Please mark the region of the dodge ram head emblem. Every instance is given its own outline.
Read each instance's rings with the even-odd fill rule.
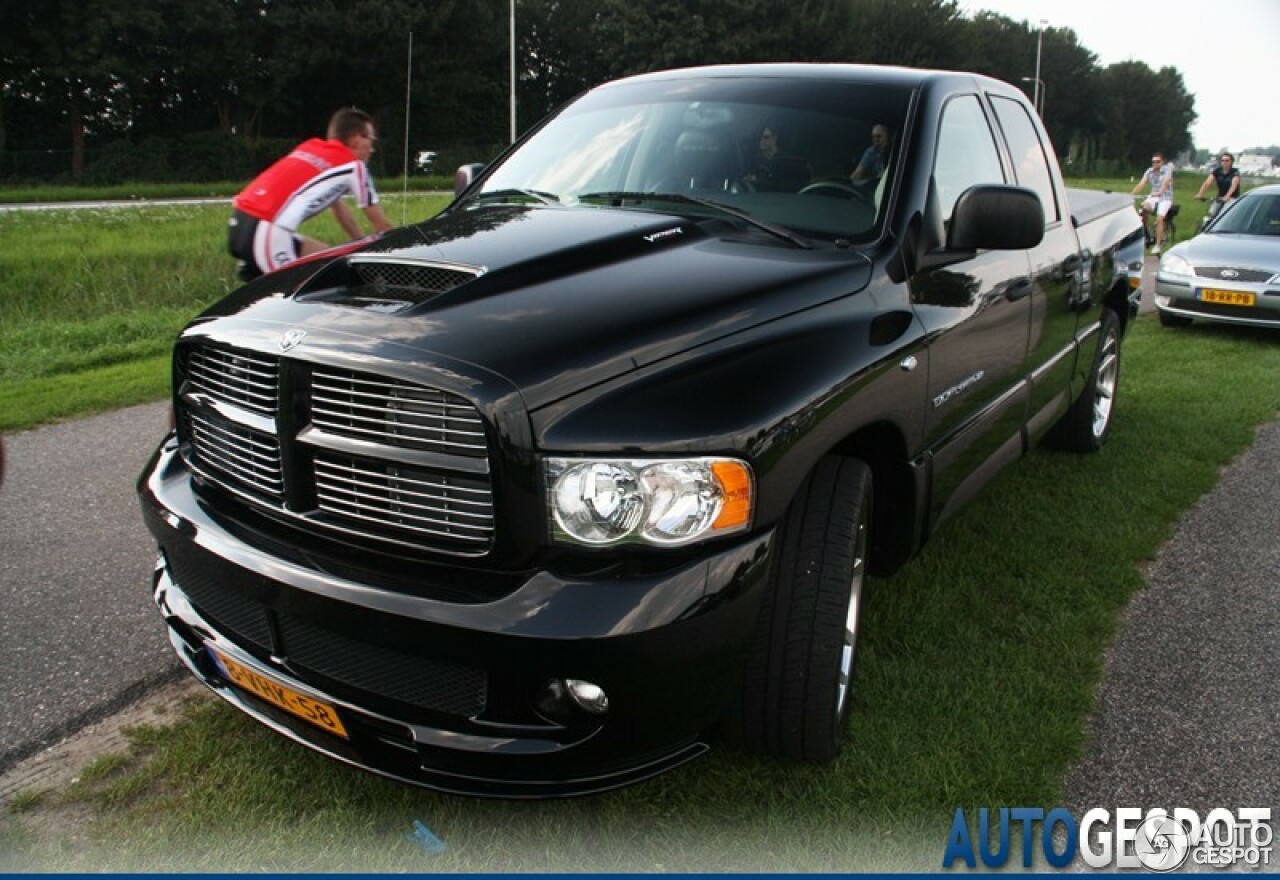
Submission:
[[[308,332],[298,328],[294,328],[285,332],[281,337],[279,341],[279,345],[282,351],[290,351],[302,342]]]

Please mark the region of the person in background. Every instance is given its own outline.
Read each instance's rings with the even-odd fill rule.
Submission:
[[[359,222],[342,197],[351,195],[377,233],[393,228],[381,207],[367,163],[375,148],[377,133],[370,115],[356,108],[343,108],[332,114],[325,139],[311,138],[265,170],[235,197],[227,234],[230,254],[242,261],[240,276],[245,281],[280,268],[301,256],[312,254],[331,246],[297,232],[304,221],[329,208],[345,233],[353,240],[364,235]]]
[[[1164,239],[1165,219],[1173,204],[1173,166],[1165,163],[1163,154],[1155,153],[1152,158],[1152,164],[1132,191],[1131,195],[1138,195],[1144,185],[1150,184],[1151,192],[1144,200],[1140,209],[1144,224],[1151,213],[1156,215],[1156,227],[1155,242],[1152,254],[1160,255]]]
[[[1239,195],[1240,181],[1240,176],[1234,165],[1233,155],[1227,152],[1220,155],[1219,165],[1213,169],[1203,182],[1195,197],[1202,201],[1206,190],[1212,183],[1217,185],[1217,195],[1210,206],[1208,212],[1208,220],[1212,220],[1223,207]]]

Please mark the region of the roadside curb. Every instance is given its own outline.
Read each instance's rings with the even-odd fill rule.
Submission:
[[[128,705],[105,718],[77,730],[60,741],[21,761],[0,775],[0,812],[20,795],[59,791],[74,783],[86,766],[104,755],[124,752],[128,747],[127,729],[144,725],[167,726],[181,717],[176,707],[186,698],[204,693],[206,689],[198,681],[184,674],[181,678],[169,680],[143,697],[133,699]]]

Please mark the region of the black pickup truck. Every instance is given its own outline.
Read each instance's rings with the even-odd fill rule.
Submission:
[[[849,713],[864,576],[892,572],[999,470],[1041,439],[1084,452],[1101,448],[1112,424],[1123,334],[1135,315],[1143,233],[1127,198],[1066,191],[1046,134],[1021,91],[975,74],[854,66],[752,65],[653,73],[597,87],[553,114],[487,167],[462,174],[458,197],[437,217],[260,277],[201,314],[177,339],[173,368],[175,424],[138,481],[144,519],[160,546],[153,592],[179,656],[201,681],[248,714],[307,747],[374,772],[443,790],[518,798],[573,794],[621,786],[683,763],[723,735],[763,754],[822,762],[838,752]],[[852,174],[877,129],[880,148],[870,174]]]

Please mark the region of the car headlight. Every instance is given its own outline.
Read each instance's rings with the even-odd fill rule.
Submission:
[[[754,477],[747,463],[729,458],[706,457],[686,459],[577,459],[551,458],[546,461],[549,503],[555,539],[594,547],[627,542],[669,546],[689,543],[700,538],[737,532],[749,528],[754,498]]]
[[[1194,271],[1192,266],[1187,260],[1176,254],[1167,254],[1161,258],[1159,270],[1167,274],[1188,275],[1193,275]]]

